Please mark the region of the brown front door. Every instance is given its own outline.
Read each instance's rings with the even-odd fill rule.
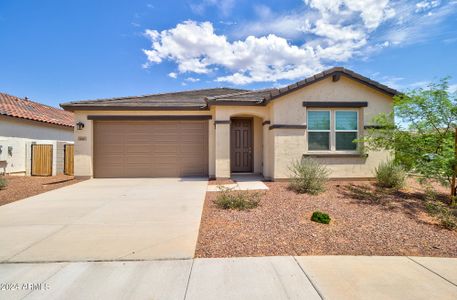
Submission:
[[[235,118],[231,120],[231,172],[253,172],[253,149],[252,118]]]

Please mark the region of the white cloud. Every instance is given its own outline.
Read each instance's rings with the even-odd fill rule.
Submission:
[[[215,31],[212,23],[204,22],[186,21],[164,31],[148,30],[144,33],[151,41],[151,48],[143,50],[147,57],[146,67],[166,61],[176,62],[179,73],[205,74],[219,82],[223,81],[235,84],[247,84],[255,82],[276,82],[282,80],[293,80],[307,76],[322,70],[326,66],[347,61],[356,57],[365,58],[385,48],[417,42],[441,34],[432,29],[456,11],[457,1],[452,1],[441,5],[437,0],[425,0],[421,2],[378,0],[302,0],[308,9],[278,14],[268,7],[263,5],[254,6],[254,21],[244,22],[234,25],[230,38]],[[222,5],[225,1],[205,0],[201,4],[204,10],[210,5]]]
[[[457,83],[455,84],[453,84],[449,85],[449,89],[448,90],[453,93],[455,93],[453,92],[457,93]]]
[[[235,27],[231,33],[231,35],[237,38],[244,38],[250,35],[259,36],[271,34],[275,34],[285,38],[293,39],[302,37],[309,25],[307,24],[305,15],[301,13],[295,13],[280,15],[275,14],[270,11],[271,15],[266,14],[267,10],[258,8],[256,9],[257,15],[257,20],[242,23]]]
[[[197,82],[201,81],[200,80],[199,78],[189,77],[185,79],[186,81],[194,83]]]
[[[174,72],[171,72],[167,75],[170,77],[174,79],[176,79],[178,75],[178,74]]]
[[[361,40],[366,38],[366,34],[362,30],[358,30],[358,29],[352,26],[342,26],[338,24],[334,24],[328,23],[323,20],[318,20],[315,24],[314,28],[308,30],[319,36],[327,38],[333,41],[354,40]]]
[[[305,3],[311,7],[318,10],[324,18],[334,18],[335,16],[352,17],[356,16],[361,18],[366,28],[372,30],[377,28],[383,21],[392,17],[396,13],[389,5],[389,0],[304,0]]]
[[[204,15],[208,8],[211,7],[216,7],[220,13],[224,16],[226,16],[230,15],[230,14],[233,9],[235,5],[236,0],[204,0],[195,3],[191,3],[190,6],[191,10],[196,14],[200,15]]]
[[[350,38],[364,36],[378,28],[384,22],[395,16],[395,9],[391,7],[388,0],[303,0],[306,9],[302,9],[280,14],[274,12],[266,6],[255,6],[256,20],[246,22],[233,29],[233,35],[239,38],[254,35],[258,36],[265,35],[272,33],[286,38],[295,39],[299,39],[304,37],[308,34],[315,34],[321,37],[330,37],[344,39],[349,34]],[[338,33],[344,33],[339,37]],[[331,30],[328,34],[326,30]]]
[[[149,30],[145,33],[152,41],[152,49],[144,50],[150,64],[159,63],[165,60],[171,60],[177,63],[179,72],[182,73],[191,72],[199,74],[207,74],[213,72],[218,66],[222,66],[232,74],[218,77],[215,81],[226,81],[238,84],[245,84],[253,82],[274,81],[285,79],[293,79],[313,73],[323,68],[312,47],[300,47],[290,44],[286,39],[273,35],[257,38],[253,36],[248,37],[244,40],[229,42],[225,36],[216,34],[210,22],[198,23],[191,21],[186,21],[171,29],[160,32]]]
[[[440,5],[440,1],[436,0],[428,1],[429,0],[426,0],[416,3],[416,12],[422,11],[424,10],[428,10],[432,8],[434,8]]]
[[[422,42],[426,40],[438,38],[445,36],[446,34],[439,25],[451,15],[456,13],[457,7],[457,2],[449,2],[440,6],[432,7],[425,13],[417,12],[415,4],[408,2],[403,2],[396,7],[399,17],[395,19],[395,22],[389,26],[379,38],[390,41],[394,45],[398,45],[403,46]]]

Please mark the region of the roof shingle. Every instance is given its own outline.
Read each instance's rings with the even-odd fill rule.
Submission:
[[[136,108],[172,108],[181,109],[192,108],[197,109],[206,107],[206,97],[211,97],[220,95],[237,93],[247,91],[242,89],[222,88],[213,88],[211,89],[206,89],[196,90],[177,92],[137,96],[114,98],[101,99],[70,102],[61,104],[62,108],[70,110],[87,107],[94,107],[111,109],[114,107],[127,109]]]
[[[263,89],[265,90],[245,91],[231,94],[215,96],[206,98],[209,104],[210,105],[214,103],[219,104],[225,103],[230,104],[236,103],[257,104],[262,104],[265,99],[269,98],[276,89]]]
[[[29,99],[24,99],[4,93],[0,93],[0,115],[2,115],[19,118],[42,122],[52,124],[70,127],[74,127],[74,118],[73,113],[28,100]]]
[[[265,105],[270,101],[291,92],[332,76],[336,76],[335,79],[336,82],[341,75],[352,79],[388,95],[393,96],[399,93],[395,90],[352,71],[341,67],[334,67],[297,82],[281,88],[273,88],[255,91],[227,88],[219,88],[188,91],[130,97],[103,99],[84,101],[78,101],[61,104],[61,107],[68,110],[79,110],[83,109],[92,110],[103,109],[107,110],[124,109],[141,110],[146,109],[174,109],[178,110],[195,109],[208,109],[208,106],[215,105]]]

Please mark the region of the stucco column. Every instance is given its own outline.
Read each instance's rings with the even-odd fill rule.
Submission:
[[[270,122],[266,122],[268,123],[263,124],[262,132],[263,136],[263,154],[262,152],[263,157],[262,162],[263,160],[263,169],[262,173],[265,178],[270,180],[272,176],[270,170],[270,164],[272,159],[270,153],[269,154],[270,149],[269,130],[269,128]]]
[[[230,121],[216,121],[215,138],[215,157],[216,161],[215,168],[215,172],[216,178],[230,178]]]
[[[92,149],[93,145],[93,122],[87,119],[87,115],[81,114],[75,114],[75,123],[80,122],[84,122],[84,128],[81,130],[77,130],[75,127],[74,156],[74,176],[84,178],[93,176],[93,168],[92,163],[93,153]]]

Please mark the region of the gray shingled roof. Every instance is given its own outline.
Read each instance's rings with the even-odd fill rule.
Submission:
[[[270,101],[285,94],[296,90],[329,77],[332,76],[345,76],[389,95],[393,96],[401,93],[400,92],[387,86],[355,72],[341,67],[334,67],[295,83],[279,89],[271,94],[270,98],[266,98],[266,101]]]
[[[68,110],[87,109],[105,109],[109,110],[113,109],[129,109],[133,108],[138,109],[152,109],[157,108],[174,109],[195,109],[204,108],[207,106],[206,97],[212,97],[220,95],[237,93],[247,91],[242,89],[222,88],[215,88],[211,89],[206,89],[167,93],[138,96],[101,99],[69,102],[59,105],[63,108]]]
[[[188,91],[169,93],[146,95],[142,96],[79,101],[60,104],[65,110],[98,109],[104,109],[108,110],[123,109],[174,109],[178,110],[195,109],[206,109],[212,105],[264,105],[273,100],[286,94],[332,76],[335,81],[341,76],[345,76],[391,96],[399,94],[399,92],[380,83],[347,69],[340,67],[336,67],[327,70],[285,87],[251,91],[247,90],[227,88],[219,88]]]
[[[296,90],[334,75],[345,76],[392,96],[400,93],[395,90],[370,79],[352,71],[341,67],[334,67],[295,83],[282,88],[276,88],[254,91],[248,91],[226,95],[215,96],[207,98],[209,105],[226,104],[235,104],[250,103],[260,105],[264,105],[274,99]]]
[[[230,94],[211,97],[207,97],[208,103],[209,105],[216,104],[244,104],[242,103],[249,104],[262,104],[267,98],[271,97],[271,93],[278,89],[273,88],[269,89],[250,91],[246,91]]]

